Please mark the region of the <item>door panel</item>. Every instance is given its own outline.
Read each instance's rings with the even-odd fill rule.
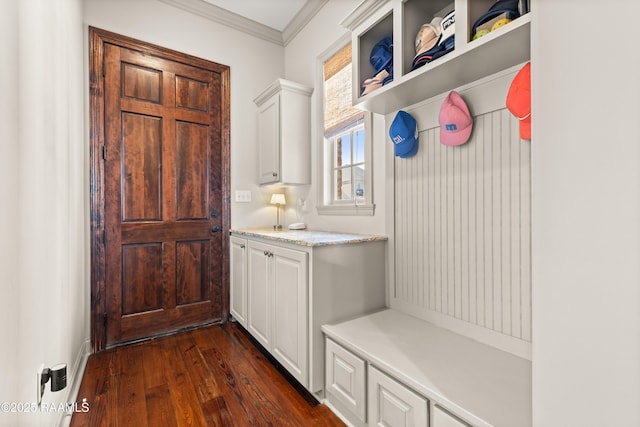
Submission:
[[[122,315],[129,315],[162,308],[162,301],[163,289],[165,281],[162,268],[163,250],[161,242],[152,244],[132,245],[122,245]]]
[[[122,113],[122,165],[121,169],[122,195],[122,221],[158,221],[162,219],[162,138],[162,123],[161,118],[129,113]]]
[[[162,83],[162,71],[128,63],[123,63],[122,70],[122,96],[149,102],[161,103]]]
[[[182,76],[176,76],[176,106],[189,109],[207,112],[209,109],[209,100],[207,88],[209,83],[192,79]]]
[[[176,301],[177,305],[182,305],[209,300],[209,290],[210,270],[209,266],[210,254],[210,245],[208,240],[203,241],[181,242],[177,242],[177,294]]]
[[[210,168],[210,159],[208,147],[208,126],[183,122],[176,122],[176,172],[177,220],[187,220],[192,219],[208,220],[209,204],[209,184],[208,180]]]
[[[223,319],[226,309],[226,243],[222,233],[228,230],[228,214],[223,204],[228,163],[223,152],[222,113],[225,109],[221,76],[218,72],[114,44],[104,43],[104,147],[104,220],[106,347]]]

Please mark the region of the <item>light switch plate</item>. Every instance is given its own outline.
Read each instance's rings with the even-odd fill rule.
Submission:
[[[249,190],[236,190],[235,195],[235,200],[236,202],[245,203],[251,202],[251,191]]]

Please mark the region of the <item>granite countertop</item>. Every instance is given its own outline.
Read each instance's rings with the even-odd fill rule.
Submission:
[[[317,246],[322,246],[359,243],[375,241],[385,241],[389,239],[385,236],[345,233],[321,231],[309,230],[285,230],[277,231],[266,228],[257,228],[255,229],[231,229],[230,232],[235,235],[240,235],[254,237],[294,244],[312,247]]]

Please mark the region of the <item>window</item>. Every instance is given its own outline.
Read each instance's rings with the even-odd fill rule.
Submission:
[[[354,201],[357,203],[364,203],[364,195],[366,187],[365,176],[366,166],[364,152],[364,127],[363,122],[349,127],[344,131],[331,138],[329,142],[331,148],[333,160],[332,165],[333,172],[332,187],[332,202]]]
[[[318,156],[320,163],[320,202],[317,211],[322,214],[365,215],[373,215],[372,197],[370,132],[371,114],[352,107],[352,58],[351,43],[344,41],[336,48],[330,49],[328,54],[320,59],[322,95],[321,108],[323,125],[321,131],[320,142],[321,151]]]

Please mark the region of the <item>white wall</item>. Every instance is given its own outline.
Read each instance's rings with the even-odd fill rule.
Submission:
[[[88,277],[85,265],[86,219],[84,197],[85,184],[83,115],[81,2],[77,0],[18,0],[3,2],[2,25],[2,50],[9,60],[3,63],[1,128],[2,136],[2,177],[0,181],[2,237],[0,243],[2,302],[2,335],[0,401],[36,403],[36,373],[41,363],[48,367],[64,361],[68,366],[68,385],[72,384],[76,367],[88,339]],[[53,425],[61,414],[49,413],[11,415],[0,414],[0,425]],[[65,401],[67,390],[57,393],[45,392],[44,402],[57,403]]]
[[[532,200],[533,304],[533,396],[534,426],[562,426],[640,425],[640,227],[640,106],[640,59],[632,41],[640,39],[635,21],[640,9],[634,0],[614,0],[605,10],[616,11],[616,25],[607,25],[602,37],[585,36],[584,23],[602,22],[602,2],[559,1],[535,3],[532,40],[533,84]],[[35,401],[35,372],[41,362],[50,365],[63,361],[71,366],[88,337],[88,253],[87,146],[82,127],[86,74],[81,65],[84,52],[79,0],[4,0],[0,17],[0,47],[4,60],[0,78],[0,280],[1,341],[7,343],[0,352],[0,401]],[[254,203],[232,205],[232,226],[271,224],[273,211],[265,206],[266,190],[256,185],[257,122],[252,98],[278,76],[308,84],[314,83],[316,57],[345,32],[337,23],[359,2],[355,0],[331,0],[286,49],[265,42],[155,1],[85,1],[85,23],[231,66],[232,189],[251,189]],[[384,233],[384,162],[385,132],[383,127],[376,130],[375,169],[377,215],[369,218],[317,217],[314,206],[317,189],[312,185],[294,190],[308,193],[311,202],[305,220],[317,228]],[[1,414],[0,425],[51,425],[58,414],[10,416]],[[45,401],[61,400],[64,394],[46,392]]]
[[[19,237],[18,230],[19,218],[17,181],[19,152],[18,133],[18,36],[18,1],[3,2],[0,17],[0,51],[4,59],[0,72],[0,137],[0,235],[0,291],[2,295],[0,301],[0,342],[11,343],[15,345],[3,345],[0,354],[0,402],[17,400],[19,396],[15,393],[21,381],[17,372],[19,356],[18,338],[21,334],[16,319],[19,313],[19,286],[18,251]],[[0,418],[0,425],[15,421],[15,416],[8,420],[9,416],[2,414]],[[28,378],[33,381],[34,376]]]
[[[277,78],[283,77],[284,71],[283,60],[284,47],[251,36],[172,6],[153,0],[85,0],[84,19],[86,24],[158,45],[225,65],[230,66],[231,94],[231,198],[232,227],[272,225],[272,211],[267,208],[263,189],[257,185],[257,111],[253,99]],[[252,190],[252,203],[236,203],[233,196],[236,190]]]
[[[598,1],[542,1],[535,2],[532,37],[533,136],[532,147],[533,358],[533,413],[535,426],[640,426],[640,240],[640,56],[636,44],[640,37],[636,18],[640,15],[640,3],[634,0],[615,0],[605,5]],[[585,26],[602,23],[602,37],[585,34]]]
[[[373,138],[373,201],[376,206],[375,216],[340,216],[318,215],[316,209],[318,198],[318,145],[321,141],[317,137],[317,126],[322,126],[322,116],[318,117],[317,106],[323,87],[315,87],[312,99],[312,184],[308,186],[289,187],[288,192],[294,202],[299,196],[307,200],[307,211],[297,211],[310,229],[364,233],[385,234],[385,150],[388,144],[383,116],[374,115]],[[293,40],[285,47],[285,78],[313,87],[318,73],[318,57],[341,38],[350,33],[339,24],[362,0],[330,0]],[[288,206],[285,223],[293,222],[296,218],[295,208]]]

